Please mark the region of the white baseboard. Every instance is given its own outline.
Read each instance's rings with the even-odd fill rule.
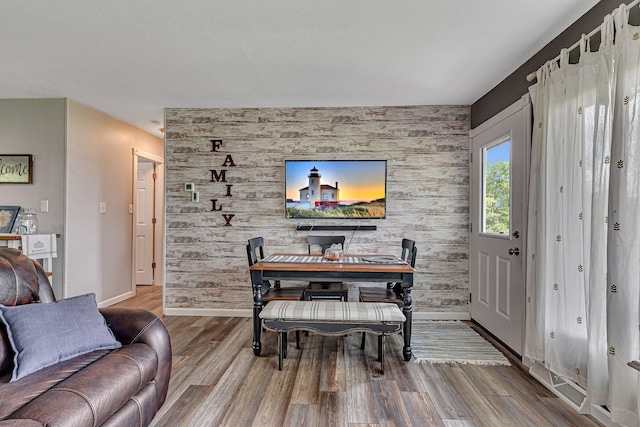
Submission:
[[[165,308],[164,315],[179,316],[199,316],[222,317],[252,317],[252,309],[211,309],[189,308]],[[453,313],[441,312],[413,312],[413,320],[469,320],[470,318],[469,314],[457,312]]]
[[[135,297],[134,292],[130,291],[125,293],[109,299],[101,302],[97,303],[98,308],[104,308],[123,301],[133,297],[134,295]]]
[[[557,376],[550,371],[540,363],[536,362],[532,362],[529,372],[531,376],[537,380],[569,406],[578,413],[587,413],[595,418],[606,427],[618,427],[621,425],[611,421],[609,412],[600,406],[589,404],[586,398],[586,393],[581,387],[571,383],[572,382]],[[576,395],[580,395],[583,400],[580,404],[576,403]],[[565,387],[568,383],[570,387]],[[560,386],[565,386],[563,390]],[[567,395],[567,391],[572,392]],[[556,378],[555,383],[553,378]]]

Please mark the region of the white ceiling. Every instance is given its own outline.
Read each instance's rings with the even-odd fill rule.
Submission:
[[[159,136],[165,107],[289,107],[472,104],[597,3],[597,0],[373,0],[38,0],[22,1],[0,0],[0,98],[68,97]]]

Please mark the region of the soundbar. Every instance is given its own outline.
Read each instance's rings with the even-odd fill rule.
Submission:
[[[373,231],[377,230],[377,226],[373,225],[300,225],[296,227],[296,230],[301,231],[312,231],[310,230],[319,231]]]

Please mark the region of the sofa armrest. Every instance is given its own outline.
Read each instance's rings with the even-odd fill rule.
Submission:
[[[158,371],[155,379],[160,405],[165,402],[171,371],[172,358],[171,345],[169,334],[163,322],[155,314],[143,309],[120,307],[109,307],[99,309],[116,338],[116,339],[124,345],[135,343],[143,343],[150,346],[156,351],[158,359]]]

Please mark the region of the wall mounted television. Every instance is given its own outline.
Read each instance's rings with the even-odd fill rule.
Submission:
[[[386,160],[285,160],[285,191],[286,197],[285,217],[301,219],[381,219],[386,217]]]

